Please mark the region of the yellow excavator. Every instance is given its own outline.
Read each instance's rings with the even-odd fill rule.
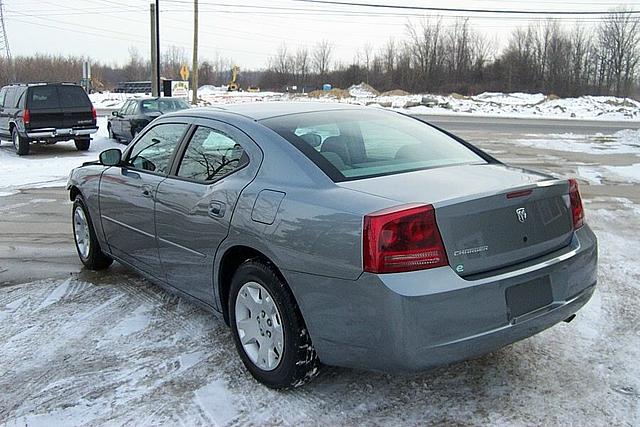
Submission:
[[[240,88],[239,83],[238,85],[237,80],[240,70],[239,66],[235,65],[234,65],[231,70],[231,81],[227,84],[228,88],[228,91],[238,91]]]

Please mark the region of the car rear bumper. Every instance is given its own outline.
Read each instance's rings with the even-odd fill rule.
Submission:
[[[553,253],[514,267],[494,272],[485,277],[461,278],[449,267],[417,272],[379,275],[364,273],[356,282],[286,271],[285,275],[299,304],[320,360],[325,364],[390,372],[413,372],[482,355],[542,331],[573,315],[589,300],[594,291],[597,278],[597,239],[587,225],[576,232],[569,246]],[[536,285],[550,290],[550,302],[523,312],[507,301],[507,290],[519,285],[528,286],[536,293]]]
[[[91,127],[89,128],[75,128],[61,129],[51,128],[31,129],[26,132],[26,136],[31,139],[54,138],[67,137],[83,136],[87,136],[95,133],[98,131],[98,127]]]

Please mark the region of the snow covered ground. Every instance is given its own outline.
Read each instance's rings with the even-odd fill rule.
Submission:
[[[81,269],[73,246],[69,216],[71,205],[63,191],[45,187],[63,185],[70,169],[85,161],[95,159],[102,148],[123,146],[106,139],[104,118],[90,153],[77,152],[72,143],[34,147],[34,156],[18,157],[6,141],[0,149],[0,231],[0,425],[16,426],[133,425],[427,425],[640,425],[640,267],[637,256],[640,251],[640,134],[633,130],[596,134],[533,134],[489,133],[481,128],[461,135],[509,163],[566,176],[580,176],[588,222],[600,239],[599,285],[593,297],[571,324],[562,323],[540,334],[480,358],[412,376],[395,376],[327,367],[315,381],[295,391],[277,392],[261,387],[247,373],[238,358],[228,328],[210,314],[144,280],[115,263],[107,272],[95,273]]]
[[[88,151],[84,152],[77,151],[73,141],[60,142],[53,145],[31,145],[31,151],[28,156],[20,157],[16,155],[11,142],[3,141],[0,146],[0,176],[0,196],[14,193],[21,188],[49,187],[64,185],[69,175],[70,170],[80,165],[84,162],[96,160],[100,152],[108,148],[123,148],[124,145],[108,139],[106,117],[100,117],[98,121],[99,131],[93,135],[93,140]]]
[[[318,97],[310,97],[306,95],[271,92],[226,92],[214,87],[205,87],[199,95],[203,106],[235,103],[265,101],[308,101],[337,102],[375,106],[403,111],[413,114],[471,115],[488,117],[551,118],[557,119],[564,118],[610,120],[640,120],[640,102],[631,99],[606,96],[585,96],[577,98],[560,99],[539,94],[511,93],[484,93],[470,97],[454,94],[448,96],[425,94],[388,96],[380,95],[363,85],[351,86],[348,92],[351,96],[340,98],[333,97],[329,94]],[[144,94],[124,94],[97,93],[89,95],[97,109],[119,108],[127,98],[145,96]]]

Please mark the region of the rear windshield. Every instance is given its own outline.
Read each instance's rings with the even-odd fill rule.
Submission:
[[[146,100],[141,102],[141,106],[142,112],[146,113],[151,112],[160,112],[164,113],[168,112],[181,110],[189,108],[189,105],[186,101],[178,99],[168,99],[163,99]]]
[[[45,85],[43,86],[37,86],[30,88],[29,100],[28,104],[30,109],[74,108],[83,107],[91,108],[91,103],[83,88],[78,86],[56,85]]]
[[[289,115],[264,120],[261,122],[297,147],[330,177],[335,181],[351,180],[459,164],[486,163],[484,159],[459,142],[440,131],[418,120],[388,111],[378,111],[373,110],[347,110],[315,112]]]

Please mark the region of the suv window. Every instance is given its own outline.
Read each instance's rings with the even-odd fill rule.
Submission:
[[[29,100],[28,104],[30,109],[51,109],[60,107],[56,86],[48,85],[43,86],[36,86],[30,88],[28,96]]]
[[[0,106],[2,106],[4,105],[4,101],[7,90],[6,86],[5,88],[4,86],[1,90],[0,88]]]
[[[65,108],[86,107],[90,107],[91,103],[83,88],[79,86],[61,85],[57,87],[60,107]]]
[[[16,97],[17,91],[18,91],[16,87],[9,87],[7,90],[4,100],[3,105],[6,108],[15,108],[16,104]]]
[[[141,137],[132,149],[129,155],[127,163],[136,169],[148,171],[161,174],[166,174],[169,169],[172,156],[183,135],[188,127],[188,124],[180,124],[172,123],[170,124],[160,124],[152,128]]]
[[[249,160],[247,155],[241,145],[235,141],[228,135],[220,131],[205,127],[198,127],[190,140],[178,170],[178,176],[202,182],[211,182],[231,173],[247,164]]]

